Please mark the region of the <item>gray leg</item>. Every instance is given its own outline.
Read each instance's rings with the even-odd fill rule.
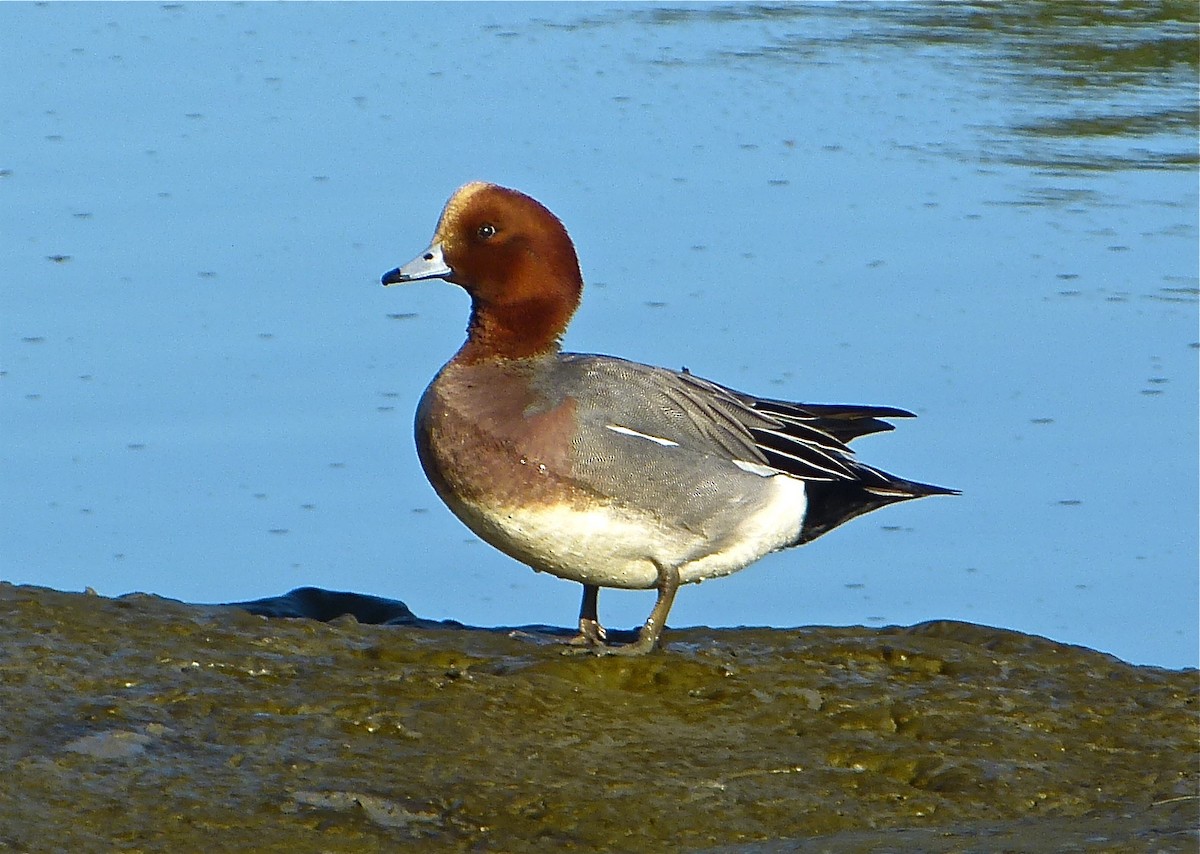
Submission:
[[[601,647],[594,650],[598,654],[607,654],[632,656],[646,654],[659,646],[662,632],[665,627],[666,620],[680,583],[678,567],[658,567],[657,600],[646,622],[640,630],[636,642],[617,647]]]
[[[603,647],[606,642],[606,632],[598,619],[598,593],[599,587],[595,585],[584,584],[579,619],[579,633],[571,639],[567,643],[573,646],[594,647]]]

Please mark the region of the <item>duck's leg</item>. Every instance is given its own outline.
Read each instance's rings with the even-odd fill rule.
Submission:
[[[659,646],[662,632],[665,627],[667,617],[680,584],[679,568],[658,566],[657,600],[646,622],[639,631],[637,641],[621,646],[606,646],[597,648],[593,651],[602,655],[619,655],[634,656],[646,654]]]
[[[598,593],[599,587],[596,585],[584,584],[579,619],[579,633],[566,642],[572,646],[593,647],[603,647],[606,642],[606,631],[598,621]]]

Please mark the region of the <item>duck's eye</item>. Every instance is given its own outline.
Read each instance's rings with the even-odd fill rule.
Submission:
[[[495,227],[489,223],[485,223],[478,228],[477,233],[480,238],[486,240],[492,238],[497,232]]]

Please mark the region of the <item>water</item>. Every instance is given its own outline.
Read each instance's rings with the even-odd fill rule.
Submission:
[[[878,403],[912,408],[921,418],[858,445],[865,460],[902,475],[964,489],[963,498],[919,501],[864,517],[807,547],[772,556],[735,577],[681,591],[672,625],[903,624],[942,617],[986,623],[1095,647],[1136,663],[1197,664],[1197,260],[1195,11],[1189,3],[1142,9],[1090,4],[844,4],[752,6],[226,4],[0,5],[0,231],[5,249],[0,270],[0,578],[115,595],[136,589],[191,601],[247,600],[306,584],[402,598],[420,615],[486,625],[573,622],[579,587],[531,572],[475,540],[436,500],[414,457],[410,420],[420,391],[462,340],[467,301],[441,282],[383,291],[377,277],[425,248],[444,199],[465,180],[487,179],[528,191],[561,216],[575,238],[589,286],[566,346],[689,370],[748,392],[813,401]],[[611,591],[600,596],[605,623],[632,627],[646,617],[653,595]]]

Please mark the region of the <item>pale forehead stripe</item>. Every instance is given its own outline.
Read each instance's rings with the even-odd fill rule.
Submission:
[[[435,235],[435,240],[445,237],[442,233],[444,225],[457,216],[461,210],[467,206],[472,198],[480,192],[495,186],[485,182],[475,181],[464,185],[457,190],[447,202],[440,217]]]

